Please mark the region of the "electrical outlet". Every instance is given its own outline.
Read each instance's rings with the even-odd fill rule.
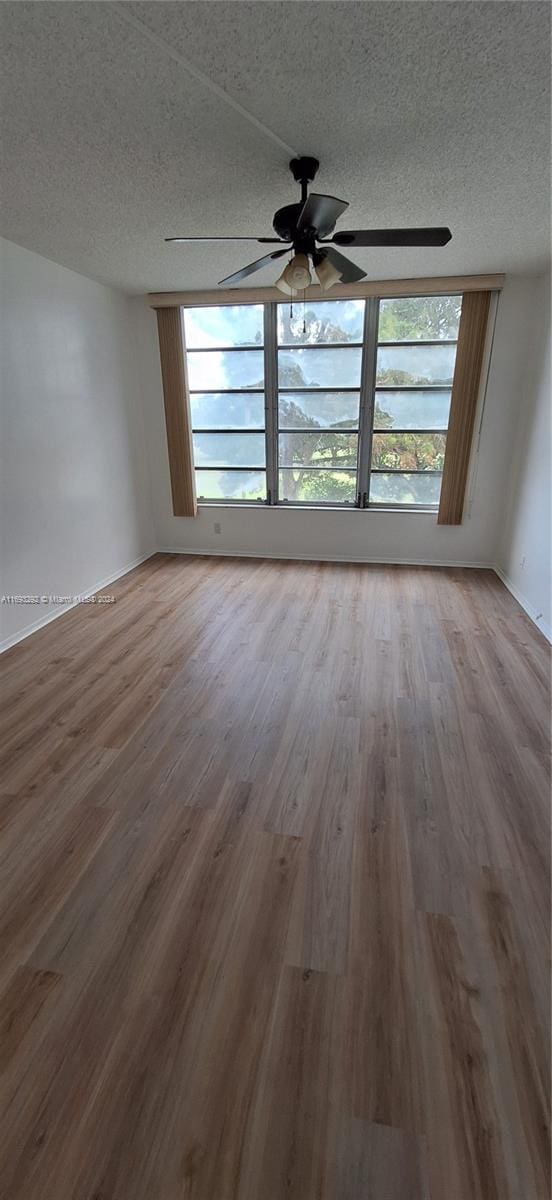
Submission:
[[[214,533],[220,535],[221,533],[221,523],[219,522],[214,522]]]

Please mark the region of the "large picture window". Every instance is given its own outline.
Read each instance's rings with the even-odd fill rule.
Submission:
[[[462,296],[434,296],[375,300],[352,299],[185,308],[184,321],[196,485],[199,502],[423,508],[436,509],[439,505]]]

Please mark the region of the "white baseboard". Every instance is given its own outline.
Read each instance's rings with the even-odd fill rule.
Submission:
[[[49,613],[33,622],[8,638],[0,642],[0,654],[22,641],[41,628],[64,615],[78,604],[80,600],[76,600],[72,603],[64,605],[57,610]],[[83,599],[90,597],[118,579],[154,555],[157,551],[153,549],[138,557],[114,573],[98,582],[92,587],[80,592],[79,596]]]
[[[535,607],[518,589],[498,565],[490,563],[411,558],[368,557],[327,555],[311,555],[287,553],[260,553],[252,551],[236,551],[173,547],[165,547],[160,549],[151,549],[130,562],[120,569],[99,581],[92,587],[80,593],[82,598],[87,598],[114,582],[157,553],[197,556],[266,559],[278,561],[291,561],[353,563],[372,565],[394,565],[454,568],[489,569],[493,570],[547,640],[552,644],[552,630]],[[0,654],[19,643],[41,628],[62,616],[79,602],[75,602],[40,618],[0,643]]]
[[[439,567],[452,568],[456,567],[482,569],[494,569],[493,564],[485,562],[472,562],[414,558],[405,558],[374,556],[331,555],[295,553],[277,553],[250,551],[224,550],[172,547],[159,548],[158,553],[220,557],[266,559],[280,561],[330,562],[341,563],[353,563],[379,565],[397,565]]]
[[[495,572],[508,590],[520,605],[531,620],[550,643],[552,643],[552,628],[543,620],[542,615],[538,610],[513,583],[507,575],[502,570],[496,563],[493,568]]]

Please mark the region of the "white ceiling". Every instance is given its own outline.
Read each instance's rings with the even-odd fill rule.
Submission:
[[[545,270],[549,251],[549,5],[535,2],[371,2],[199,0],[181,3],[16,2],[0,4],[4,171],[1,232],[14,241],[81,272],[132,291],[206,288],[264,252],[257,244],[185,247],[164,246],[163,236],[224,233],[270,235],[273,210],[298,199],[298,189],[287,169],[291,151],[316,155],[322,162],[315,189],[350,200],[339,228],[448,224],[454,236],[447,248],[427,250],[361,250],[352,255],[374,278],[503,270],[528,274]],[[247,282],[270,283],[278,273],[276,264]]]

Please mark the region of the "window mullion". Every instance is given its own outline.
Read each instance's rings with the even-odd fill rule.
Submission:
[[[357,490],[359,507],[365,506],[369,497],[373,426],[374,421],[376,365],[379,309],[379,300],[376,296],[366,300],[365,310],[360,399],[360,427]]]
[[[275,303],[264,303],[264,363],[265,385],[265,426],[267,495],[268,503],[274,505],[278,500],[278,416],[277,412],[278,396],[277,363],[277,308]]]

